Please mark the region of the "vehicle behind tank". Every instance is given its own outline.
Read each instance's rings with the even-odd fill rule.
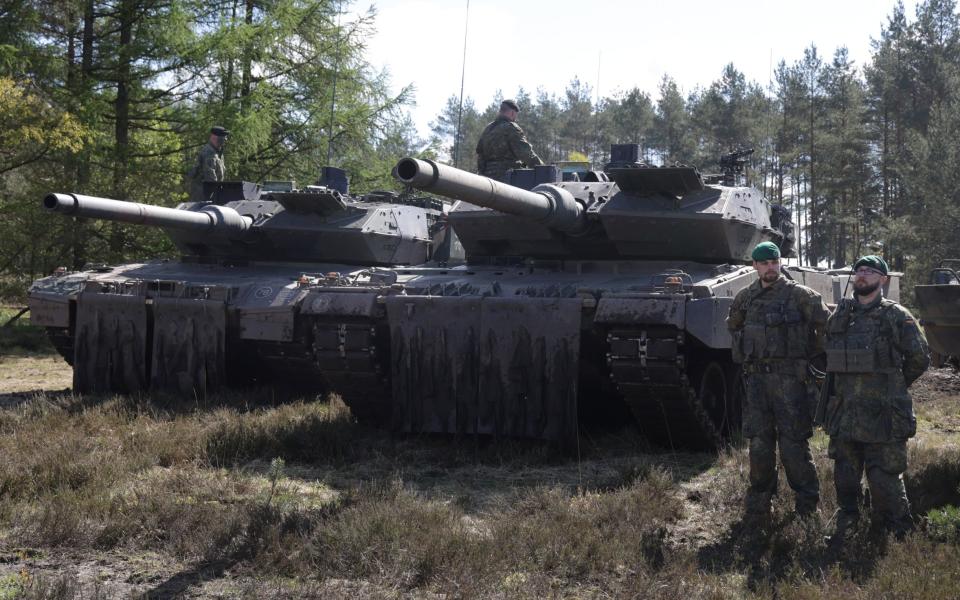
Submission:
[[[960,368],[960,274],[960,259],[947,259],[940,262],[937,268],[932,270],[928,284],[914,286],[919,315],[931,350],[931,363],[937,368],[949,361]]]
[[[466,252],[467,264],[453,268],[417,267],[392,269],[388,284],[361,276],[347,285],[316,289],[316,302],[338,306],[341,313],[319,310],[315,314],[342,321],[341,353],[320,357],[320,371],[336,373],[337,388],[359,415],[390,424],[395,431],[539,438],[574,445],[581,418],[628,408],[646,435],[669,446],[709,447],[739,425],[741,376],[732,361],[725,319],[734,295],[757,278],[748,258],[754,245],[773,240],[790,257],[795,228],[786,209],[771,206],[757,189],[737,183],[744,153],[725,156],[723,175],[704,178],[691,166],[651,167],[638,161],[639,146],[619,145],[605,170],[562,178],[559,170],[551,166],[512,172],[513,186],[426,160],[403,158],[393,171],[403,184],[456,200],[448,218]],[[831,271],[791,265],[783,274],[822,293],[828,303],[836,303],[844,293],[848,270]],[[887,296],[898,298],[898,278],[892,278]],[[355,308],[347,315],[344,302]]]
[[[340,330],[310,317],[317,309],[337,314],[335,305],[314,305],[315,290],[347,282],[363,273],[367,281],[391,281],[392,271],[379,275],[377,268],[457,260],[458,242],[446,226],[445,204],[435,199],[382,192],[359,197],[349,195],[345,172],[327,167],[320,184],[297,190],[291,182],[273,182],[268,189],[246,182],[213,182],[206,184],[210,202],[188,202],[172,208],[72,194],[50,194],[43,199],[45,209],[65,215],[162,227],[182,254],[180,260],[163,260],[98,267],[76,272],[61,270],[53,276],[34,281],[27,293],[32,322],[45,327],[56,347],[73,368],[75,392],[133,392],[158,389],[202,394],[225,385],[278,381],[311,383],[320,391],[326,388],[315,358],[329,342],[334,349]]]

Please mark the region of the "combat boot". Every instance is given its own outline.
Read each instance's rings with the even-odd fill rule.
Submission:
[[[831,520],[834,524],[833,533],[826,537],[826,541],[831,544],[839,544],[850,538],[855,532],[859,522],[859,513],[855,512],[838,509]]]
[[[795,501],[795,512],[799,518],[805,520],[811,517],[819,517],[819,513],[818,506],[819,498],[815,496],[811,498],[803,498],[798,495]]]

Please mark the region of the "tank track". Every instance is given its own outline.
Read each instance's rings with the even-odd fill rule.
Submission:
[[[46,327],[46,333],[48,338],[56,350],[65,360],[69,365],[73,366],[74,360],[74,355],[73,338],[68,328],[54,327]]]
[[[668,448],[712,449],[722,444],[722,435],[699,396],[696,382],[691,381],[684,335],[673,327],[641,329],[612,329],[607,336],[608,349],[607,360],[610,376],[636,420],[641,430],[651,441]]]
[[[380,328],[371,320],[334,321],[318,319],[312,326],[312,348],[315,361],[330,389],[339,394],[359,422],[382,426],[391,423],[391,402],[389,381],[384,367],[386,354],[389,350],[389,343],[386,331]]]

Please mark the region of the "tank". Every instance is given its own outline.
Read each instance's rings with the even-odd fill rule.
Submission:
[[[748,258],[755,244],[769,239],[791,257],[795,229],[785,208],[771,205],[758,190],[738,183],[746,152],[727,155],[721,175],[703,177],[692,166],[650,167],[638,161],[639,145],[616,145],[604,170],[566,173],[549,166],[512,172],[509,185],[427,160],[404,158],[393,171],[403,184],[455,200],[447,218],[466,251],[466,264],[451,268],[423,267],[395,268],[386,282],[363,277],[316,292],[343,311],[342,299],[356,308],[349,314],[317,311],[315,318],[339,319],[344,332],[378,331],[377,336],[344,337],[340,357],[318,356],[321,367],[357,414],[401,432],[550,439],[568,448],[574,447],[582,421],[598,415],[632,418],[649,438],[666,446],[713,447],[739,425],[743,380],[732,359],[725,319],[735,294],[757,278]],[[788,265],[783,274],[820,292],[833,305],[848,292],[849,268],[832,271]],[[376,356],[376,360],[347,362],[349,353]],[[886,294],[898,297],[898,279],[893,277]]]
[[[64,270],[34,282],[27,293],[32,322],[46,328],[56,348],[73,367],[75,392],[135,392],[152,389],[204,394],[227,384],[241,385],[274,381],[303,382],[321,389],[326,385],[314,356],[326,350],[318,340],[334,342],[343,331],[311,320],[312,313],[337,310],[330,297],[315,305],[315,289],[341,285],[362,275],[365,281],[389,282],[394,272],[379,273],[380,268],[455,260],[458,244],[446,225],[445,204],[435,199],[382,192],[361,197],[349,196],[344,172],[327,167],[323,174],[330,184],[294,189],[290,182],[273,182],[267,187],[245,182],[216,182],[205,184],[210,202],[188,202],[172,208],[66,193],[48,194],[42,206],[52,213],[162,228],[180,251],[181,259],[95,267],[75,273]]]
[[[937,367],[943,366],[948,361],[960,368],[960,277],[957,272],[960,267],[960,259],[945,259],[939,263],[938,267],[932,270],[928,284],[914,286],[919,315],[931,350],[931,363]]]

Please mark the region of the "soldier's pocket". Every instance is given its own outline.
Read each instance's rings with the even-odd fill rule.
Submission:
[[[827,401],[823,426],[824,430],[831,436],[836,434],[839,430],[839,424],[838,419],[841,406],[841,399],[836,395],[829,395],[826,400]]]
[[[890,431],[892,439],[903,440],[912,437],[916,434],[916,419],[913,413],[910,400],[901,398],[892,398],[889,404],[890,417]]]

